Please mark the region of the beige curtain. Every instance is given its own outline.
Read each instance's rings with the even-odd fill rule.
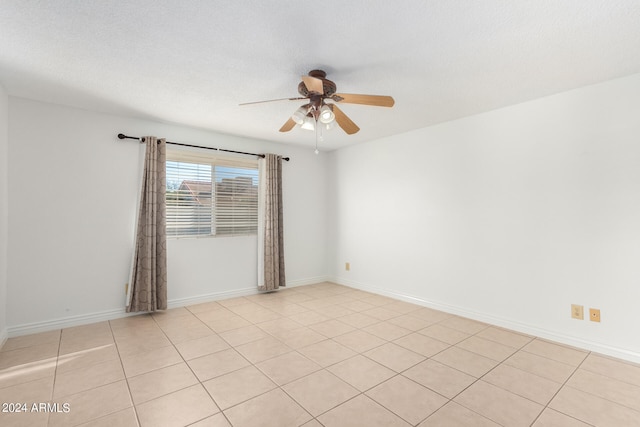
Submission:
[[[152,311],[167,309],[166,231],[166,213],[165,204],[166,182],[166,140],[147,136],[144,140],[146,144],[146,149],[142,187],[136,234],[136,242],[132,273],[130,302],[127,307],[127,312]]]
[[[283,237],[282,172],[282,161],[280,155],[266,154],[264,159],[261,159],[260,194],[260,218],[259,233],[258,288],[262,291],[276,290],[281,286],[285,286],[285,277]]]

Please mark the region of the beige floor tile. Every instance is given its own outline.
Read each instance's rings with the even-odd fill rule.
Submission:
[[[4,427],[45,427],[48,425],[49,413],[43,412],[0,412],[0,425]],[[28,405],[27,410],[30,411],[30,405]]]
[[[470,336],[469,334],[437,324],[427,327],[418,331],[419,333],[449,344],[454,345],[462,341]]]
[[[252,363],[256,363],[284,354],[290,352],[292,349],[274,337],[270,336],[235,347],[235,349],[239,352]]]
[[[348,315],[355,314],[356,312],[340,305],[334,305],[330,306],[327,306],[318,311],[323,315],[333,319],[343,317]]]
[[[640,387],[581,369],[578,369],[567,382],[566,385],[608,400],[612,401],[640,412]]]
[[[385,308],[404,314],[410,313],[423,308],[424,307],[414,304],[403,301],[399,301],[393,300],[395,301],[384,306]]]
[[[265,306],[276,313],[280,314],[282,316],[288,316],[303,312],[310,311],[307,308],[294,303],[286,302],[278,302],[273,304]]]
[[[192,305],[184,307],[192,313],[196,314],[214,310],[218,310],[224,307],[217,302],[213,301],[208,302]]]
[[[384,321],[401,316],[401,314],[383,307],[375,307],[368,310],[363,311],[362,314],[378,319],[380,321]]]
[[[388,322],[395,325],[409,330],[415,332],[425,328],[431,325],[431,322],[411,315],[410,314],[407,314],[394,318],[388,320]]]
[[[321,335],[322,335],[328,338],[336,337],[355,330],[354,327],[342,322],[338,320],[333,319],[327,321],[314,324],[308,327]]]
[[[158,369],[176,364],[182,362],[183,360],[179,353],[172,345],[168,347],[164,347],[141,353],[137,353],[129,355],[121,355],[121,358],[125,373],[128,378]]]
[[[196,384],[199,382],[186,363],[181,363],[156,370],[137,376],[128,379],[129,388],[133,401],[136,405]]]
[[[411,425],[406,422],[371,399],[362,394],[321,415],[318,419],[324,427],[406,427]]]
[[[448,344],[418,333],[413,333],[411,334],[395,340],[394,343],[427,357],[430,357],[450,347],[450,345]]]
[[[224,307],[208,311],[199,312],[194,314],[196,317],[206,324],[209,322],[215,321],[223,319],[237,315],[228,309]]]
[[[280,318],[256,324],[257,327],[270,334],[294,330],[304,326],[294,321],[289,318]]]
[[[456,347],[451,347],[434,356],[433,359],[434,360],[461,371],[478,378],[482,376],[497,365],[497,361],[485,357],[469,351]]]
[[[203,320],[212,330],[219,334],[228,331],[251,325],[252,323],[242,317],[231,313],[231,315],[211,320]]]
[[[553,343],[539,339],[535,339],[521,349],[521,350],[541,356],[576,367],[588,356],[588,352],[584,350],[580,350],[562,345]]]
[[[387,342],[383,339],[362,330],[356,330],[354,331],[334,338],[335,341],[359,353],[367,351],[380,346]]]
[[[135,328],[143,328],[151,325],[156,326],[156,322],[152,319],[154,318],[149,314],[146,313],[142,314],[138,314],[131,316],[123,317],[118,319],[110,320],[109,323],[111,328],[114,333],[118,330],[122,329]]]
[[[295,329],[272,333],[273,336],[284,343],[284,344],[293,349],[297,349],[326,340],[326,337],[306,327],[303,327]]]
[[[424,307],[420,309],[409,313],[409,315],[420,318],[427,321],[431,323],[437,323],[445,320],[453,316],[453,315],[429,308]]]
[[[396,375],[396,372],[368,358],[361,355],[356,356],[333,365],[326,369],[331,372],[360,391],[365,391],[383,382]]]
[[[169,309],[157,311],[151,314],[155,321],[159,323],[171,319],[188,316],[192,316],[192,312],[185,307],[178,307]]]
[[[227,308],[236,307],[244,304],[248,304],[252,302],[251,301],[244,297],[234,297],[236,298],[231,298],[218,301],[219,304]]]
[[[69,426],[73,426],[91,421],[123,410],[132,406],[132,403],[126,381],[125,380],[95,388],[73,395],[65,397],[61,403],[68,403],[70,410],[68,413],[50,413],[49,426],[54,427],[60,426],[64,427]]]
[[[288,318],[296,322],[305,326],[309,326],[318,323],[329,320],[330,318],[314,311],[306,311],[304,312],[298,313],[288,316]]]
[[[564,383],[576,369],[572,366],[530,353],[523,351],[519,351],[512,356],[503,363],[534,374],[558,383]]]
[[[301,427],[324,427],[315,419],[312,420],[302,425],[304,426]]]
[[[517,349],[475,336],[472,336],[455,345],[458,347],[475,353],[500,362],[503,361],[517,351]]]
[[[547,408],[543,412],[535,422],[532,427],[589,427],[589,425],[569,416],[558,412],[552,409]]]
[[[134,408],[130,406],[130,408],[125,409],[97,419],[92,420],[77,427],[137,427],[139,426],[136,414]]]
[[[186,315],[175,317],[175,316],[159,319],[155,318],[157,323],[161,330],[165,331],[184,329],[201,326],[205,325],[199,318],[187,311],[188,315]]]
[[[0,349],[0,353],[4,352],[43,344],[56,343],[60,341],[61,331],[59,330],[45,332],[22,336],[9,338]]]
[[[119,355],[115,344],[110,344],[103,346],[89,349],[63,355],[59,357],[57,365],[57,372],[58,374],[81,368],[85,368],[94,365],[112,360],[119,359]]]
[[[515,427],[522,426],[530,426],[545,407],[519,396],[480,380],[473,384],[454,399],[456,403],[460,404],[502,425]]]
[[[479,332],[476,336],[515,348],[519,349],[534,339],[533,337],[500,328],[498,327],[492,326]]]
[[[229,331],[223,332],[219,336],[232,346],[237,346],[261,339],[269,336],[266,332],[257,326],[251,325]]]
[[[576,389],[564,386],[548,406],[557,411],[592,425],[599,426],[625,427],[638,426],[640,418],[640,412]]]
[[[313,416],[315,417],[331,409],[353,397],[359,394],[359,391],[328,371],[321,370],[287,384],[281,388]]]
[[[98,336],[82,337],[76,337],[68,339],[63,338],[60,343],[59,354],[64,355],[90,349],[97,348],[112,344],[115,342],[112,336],[104,336],[96,335]]]
[[[421,355],[392,343],[388,343],[364,353],[365,356],[397,372],[401,372],[425,360],[425,357]]]
[[[210,354],[230,348],[230,346],[218,335],[214,334],[203,338],[180,343],[175,346],[185,360],[189,360]]]
[[[0,372],[8,368],[26,364],[47,359],[58,357],[58,345],[57,341],[52,343],[39,344],[32,346],[8,351],[0,353]]]
[[[323,367],[326,367],[356,355],[356,353],[348,348],[332,340],[326,340],[299,349],[298,351],[311,360]]]
[[[224,413],[234,427],[270,427],[274,426],[283,427],[297,427],[312,419],[311,415],[280,389],[275,389],[224,411]]]
[[[278,386],[254,366],[248,366],[236,371],[215,378],[204,383],[203,384],[218,406],[223,410],[231,407],[271,390]]]
[[[283,385],[321,369],[319,365],[297,352],[293,351],[259,363],[255,365],[278,385]]]
[[[363,328],[361,329],[387,341],[392,341],[401,337],[408,335],[412,333],[412,331],[393,324],[387,321],[383,321]]]
[[[508,365],[501,364],[483,377],[484,381],[543,405],[547,405],[557,392],[563,385]]]
[[[219,413],[217,414],[206,418],[200,421],[190,425],[189,427],[232,427],[227,420],[223,413]]]
[[[136,408],[141,427],[184,426],[203,419],[219,412],[218,408],[200,383],[193,386],[158,398],[136,406]]]
[[[401,375],[398,375],[368,391],[366,395],[388,409],[392,412],[411,424],[416,425],[448,402],[448,399],[420,385]]]
[[[140,337],[128,337],[116,340],[118,351],[121,356],[129,356],[141,353],[145,353],[159,349],[173,346],[171,342],[161,331],[156,333],[150,334]]]
[[[234,349],[227,349],[208,355],[197,358],[187,361],[188,364],[200,381],[205,381],[221,375],[226,374],[247,366],[251,364]]]
[[[359,299],[366,302],[367,302],[376,306],[382,306],[394,303],[398,301],[388,297],[383,296],[376,294],[371,294]]]
[[[145,322],[141,322],[140,326],[131,326],[121,327],[113,330],[113,336],[116,341],[127,339],[145,338],[151,336],[164,336],[164,333],[151,317],[150,323]]]
[[[640,365],[634,364],[591,353],[580,367],[582,369],[612,378],[638,386],[640,386]]]
[[[108,337],[112,336],[112,330],[111,332],[110,322],[104,321],[105,322],[100,322],[77,326],[66,328],[61,331],[61,340],[67,340],[77,338],[104,337]]]
[[[452,329],[455,329],[468,334],[475,334],[489,327],[487,324],[473,320],[457,316],[453,316],[440,322],[441,325]]]
[[[379,322],[379,320],[373,317],[360,313],[356,313],[337,318],[342,322],[346,323],[356,328],[362,328]]]
[[[451,399],[475,382],[476,378],[460,371],[430,359],[429,359],[403,372],[403,375],[433,390],[442,395]]]
[[[53,398],[59,400],[66,396],[74,394],[100,386],[116,382],[125,379],[122,365],[119,359],[113,359],[108,361],[82,368],[56,374]]]
[[[210,336],[215,334],[210,328],[203,323],[200,323],[186,327],[187,326],[174,327],[168,328],[164,330],[165,334],[174,345],[183,342]]]
[[[481,415],[453,402],[449,402],[419,425],[418,427],[499,427],[500,425],[486,418]]]
[[[51,401],[54,383],[54,376],[48,377],[26,383],[19,384],[0,389],[0,403],[33,403],[46,402]]]
[[[15,366],[0,369],[0,389],[33,381],[54,376],[56,369],[56,357],[52,357],[47,359],[27,363],[19,364]]]
[[[282,317],[281,315],[265,308],[261,308],[253,311],[242,314],[240,316],[254,324],[277,319]]]

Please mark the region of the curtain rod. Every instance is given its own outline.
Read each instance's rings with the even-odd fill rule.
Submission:
[[[166,141],[166,145],[167,144],[190,147],[204,149],[219,151],[227,152],[246,155],[250,155],[259,157],[264,158],[265,156],[264,154],[260,154],[238,151],[231,150],[212,147],[202,146],[195,145],[175,142]],[[136,137],[128,136],[121,133],[117,135],[119,139],[133,139],[137,140],[141,142],[145,142],[144,137]],[[291,159],[287,157],[280,156],[283,160],[288,161]]]

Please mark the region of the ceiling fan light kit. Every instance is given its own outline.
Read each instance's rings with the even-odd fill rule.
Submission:
[[[334,82],[326,79],[326,73],[322,70],[311,70],[307,76],[301,76],[302,81],[298,85],[298,91],[301,97],[293,98],[285,98],[274,100],[245,103],[244,105],[285,100],[295,100],[308,99],[308,103],[298,108],[279,130],[281,132],[289,132],[297,125],[306,130],[316,130],[316,146],[317,144],[317,131],[323,129],[330,130],[337,124],[349,135],[357,133],[360,129],[336,104],[337,103],[388,107],[392,107],[396,101],[390,96],[351,94],[336,94],[337,87]],[[325,101],[334,101],[329,104]]]

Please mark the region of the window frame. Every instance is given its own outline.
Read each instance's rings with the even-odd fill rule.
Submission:
[[[256,236],[258,227],[259,181],[259,164],[257,158],[247,158],[231,155],[223,155],[219,153],[181,147],[177,148],[167,146],[165,169],[167,173],[167,195],[165,199],[165,205],[167,209],[166,224],[166,236],[168,240],[203,238],[243,237]],[[188,163],[202,165],[207,165],[211,167],[210,216],[210,227],[208,233],[181,233],[170,231],[171,226],[176,227],[176,222],[168,213],[169,207],[167,203],[170,183],[169,162]],[[255,191],[255,209],[251,206],[243,211],[241,209],[241,214],[250,219],[251,223],[244,228],[251,228],[247,231],[238,231],[231,226],[231,232],[219,233],[219,210],[216,205],[218,184],[224,177],[216,176],[216,167],[246,169],[253,172],[239,176],[251,177],[252,181],[251,187],[243,186],[251,192]],[[178,189],[188,180],[182,177]],[[255,223],[252,217],[255,211]]]

